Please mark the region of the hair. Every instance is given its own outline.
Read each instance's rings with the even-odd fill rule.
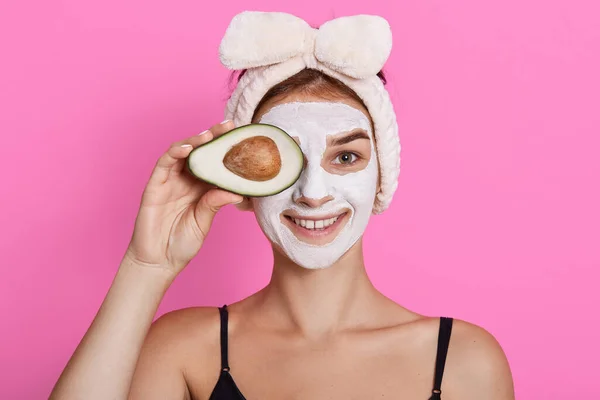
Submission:
[[[257,112],[268,102],[273,99],[285,96],[297,92],[310,95],[315,95],[327,98],[333,100],[343,98],[350,98],[363,106],[365,110],[368,110],[362,99],[358,96],[356,92],[339,80],[315,69],[310,69],[306,68],[292,76],[270,88],[257,105],[254,112],[253,119]],[[383,71],[380,71],[377,75],[385,86],[387,80]],[[238,82],[247,70],[242,70],[237,77]],[[236,72],[231,75],[231,80],[234,79]]]

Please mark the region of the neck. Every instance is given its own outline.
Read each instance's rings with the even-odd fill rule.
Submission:
[[[306,336],[319,337],[342,329],[359,326],[369,319],[369,306],[382,295],[373,287],[366,273],[363,256],[361,238],[344,256],[333,265],[324,269],[313,270],[302,268],[274,249],[274,266],[270,284],[262,291],[261,308],[263,312],[283,318],[282,323]]]

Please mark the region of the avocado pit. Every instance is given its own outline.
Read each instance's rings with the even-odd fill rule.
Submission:
[[[274,140],[265,136],[253,136],[241,141],[232,147],[225,155],[223,159],[223,163],[226,168],[233,173],[246,179],[254,181],[266,181],[272,179],[278,175],[281,169],[281,156],[277,146]]]

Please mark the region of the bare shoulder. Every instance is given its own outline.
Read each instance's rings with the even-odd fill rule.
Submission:
[[[156,319],[152,325],[149,334],[160,336],[164,339],[177,340],[192,338],[196,340],[210,333],[209,331],[219,327],[219,315],[217,309],[213,307],[191,307],[168,312]]]
[[[191,361],[194,365],[205,360],[208,364],[213,357],[219,353],[218,349],[220,334],[220,317],[217,309],[213,307],[192,307],[168,312],[160,317],[153,323],[147,336],[145,345],[156,351],[163,349],[169,352],[179,364],[187,365]]]
[[[488,331],[481,326],[459,319],[454,318],[452,330],[442,385],[442,393],[447,385],[446,395],[450,399],[461,399],[465,400],[485,398],[491,400],[514,400],[514,394],[513,379],[507,358],[498,340]]]
[[[219,341],[220,321],[218,309],[209,307],[194,307],[169,312],[161,316],[152,324],[143,344],[132,383],[130,399],[179,398],[197,398],[196,393],[202,388],[209,387],[212,383],[214,371],[218,372],[220,355],[219,350]]]

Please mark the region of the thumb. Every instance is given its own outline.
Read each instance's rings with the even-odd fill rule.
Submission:
[[[211,189],[204,194],[199,200],[195,208],[195,217],[201,231],[206,235],[217,212],[224,206],[230,204],[235,204],[243,201],[244,197],[221,189]]]

